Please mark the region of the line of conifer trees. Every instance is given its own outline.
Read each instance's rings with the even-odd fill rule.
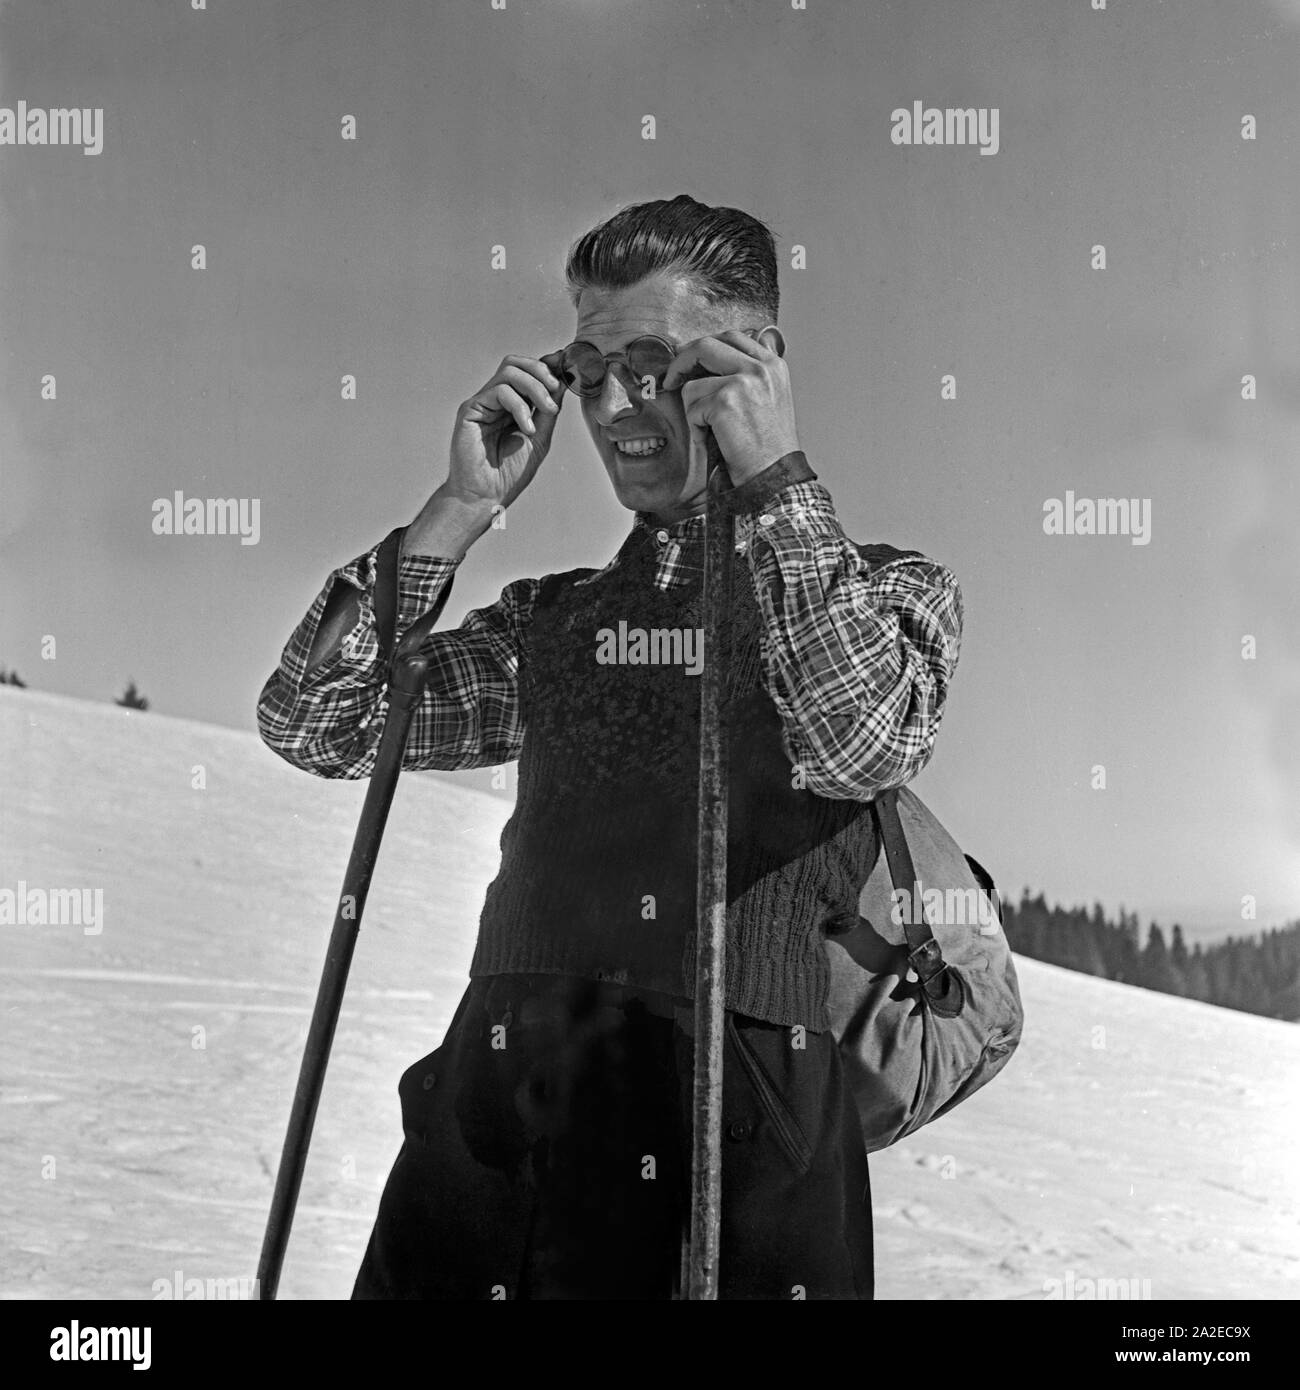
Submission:
[[[1028,957],[1121,982],[1289,1021],[1300,1021],[1300,922],[1241,938],[1233,937],[1204,946],[1197,942],[1189,951],[1180,925],[1173,925],[1170,940],[1154,921],[1143,943],[1137,916],[1121,908],[1118,922],[1109,920],[1098,903],[1091,910],[1048,906],[1041,892],[1031,899],[1027,887],[1018,906],[1006,898],[1002,903],[1006,935],[1013,950]]]

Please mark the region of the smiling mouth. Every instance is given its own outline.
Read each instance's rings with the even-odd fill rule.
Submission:
[[[612,441],[616,453],[625,458],[647,459],[659,455],[667,446],[668,441],[665,437],[649,436],[632,439]]]

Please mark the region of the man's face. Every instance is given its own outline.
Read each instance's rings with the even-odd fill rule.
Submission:
[[[657,393],[653,399],[643,399],[641,383],[632,379],[624,363],[613,363],[607,372],[600,396],[581,400],[584,418],[620,503],[628,509],[644,511],[667,523],[704,510],[706,460],[702,456],[692,464],[689,429],[680,390]],[[580,293],[575,339],[590,342],[603,354],[622,352],[633,339],[649,334],[668,340],[675,350],[700,337],[737,327],[725,306],[708,306],[686,280],[658,273],[624,289],[587,288]],[[648,453],[632,454],[619,447],[629,443],[638,451],[659,444]]]

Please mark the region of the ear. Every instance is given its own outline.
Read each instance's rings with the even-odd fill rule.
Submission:
[[[774,325],[767,325],[757,336],[757,341],[770,350],[774,352],[779,356],[784,357],[785,353],[785,339],[780,329]]]

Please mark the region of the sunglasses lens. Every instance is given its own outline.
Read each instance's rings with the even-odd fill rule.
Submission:
[[[580,396],[594,396],[600,393],[606,369],[604,360],[591,344],[575,343],[565,349],[561,361],[561,374],[568,389]]]
[[[592,344],[579,341],[564,348],[560,364],[561,374],[568,389],[579,396],[591,398],[601,394],[609,364]],[[665,375],[675,356],[674,350],[666,343],[651,336],[632,341],[626,349],[626,369],[639,385],[650,377],[657,391],[661,386]]]
[[[652,379],[656,389],[661,387],[665,375],[675,356],[667,344],[651,337],[635,340],[628,348],[628,367],[638,382],[643,382],[648,377]]]

